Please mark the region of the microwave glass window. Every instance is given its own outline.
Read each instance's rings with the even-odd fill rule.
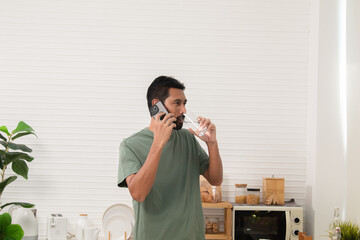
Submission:
[[[284,211],[235,211],[235,240],[258,240],[262,239],[273,240],[285,239],[286,231],[286,217]]]
[[[266,232],[267,234],[277,236],[278,234],[278,221],[279,221],[275,215],[275,217],[261,216],[254,214],[253,215],[245,217],[244,218],[244,227],[243,231],[244,231],[246,235],[260,235]]]

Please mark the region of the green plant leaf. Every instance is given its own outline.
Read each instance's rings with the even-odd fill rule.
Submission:
[[[7,226],[11,224],[11,217],[9,213],[4,213],[0,215],[0,232],[4,232]]]
[[[16,239],[11,237],[5,236],[4,236],[3,240],[16,240]],[[4,234],[5,234],[5,233],[4,232]]]
[[[12,205],[16,205],[20,206],[24,208],[31,208],[35,206],[34,204],[23,202],[9,202],[11,203],[7,203],[1,206],[0,205],[0,209],[2,209],[6,207],[7,206]]]
[[[7,165],[8,165],[12,162],[16,160],[26,160],[27,162],[31,162],[34,158],[31,156],[25,153],[19,152],[8,152],[7,154],[6,152],[4,164]]]
[[[11,177],[7,178],[1,182],[0,183],[0,196],[6,186],[17,179],[17,176],[9,176]]]
[[[26,145],[22,144],[17,144],[10,142],[8,142],[0,141],[0,145],[1,143],[6,149],[7,145],[10,149],[15,150],[21,150],[25,152],[32,152],[32,149],[28,148]]]
[[[10,134],[6,126],[2,126],[0,127],[0,131],[1,131],[7,134],[7,136],[10,136]]]
[[[5,150],[7,147],[8,146],[6,141],[0,141],[0,144],[4,146]]]
[[[3,164],[5,159],[5,155],[2,155],[0,152],[0,170],[2,170],[4,166]]]
[[[9,239],[20,240],[22,239],[24,235],[24,231],[23,230],[19,224],[12,224],[8,226],[7,227],[5,230],[5,235],[6,235],[5,239],[11,240]]]
[[[4,141],[8,141],[7,140],[0,132],[0,138],[4,140]]]
[[[341,222],[339,226],[341,230],[342,238],[344,240],[358,240],[360,237],[360,227],[354,223],[350,221],[345,221],[347,222]]]
[[[19,133],[12,137],[12,140],[14,140],[20,137],[25,136],[31,134],[35,135],[37,138],[37,135],[33,132],[23,132]]]
[[[4,166],[3,164],[5,160],[5,151],[0,150],[0,170],[2,170]]]
[[[12,170],[17,174],[21,176],[25,179],[28,179],[28,173],[29,169],[25,161],[23,160],[16,160],[12,162]]]
[[[32,152],[32,149],[23,144],[16,144],[12,142],[8,142],[8,145],[10,149],[15,150],[20,150],[26,152]]]
[[[12,131],[12,134],[19,132],[33,132],[35,131],[31,128],[33,127],[31,127],[24,122],[22,121],[20,121],[17,126],[15,130]]]

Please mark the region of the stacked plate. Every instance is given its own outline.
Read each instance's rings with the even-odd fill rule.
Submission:
[[[107,240],[110,235],[110,240],[126,240],[130,238],[132,235],[133,228],[135,223],[135,218],[133,209],[128,206],[124,204],[116,204],[111,206],[104,212],[102,220],[102,226]],[[125,238],[125,231],[126,233],[126,239]]]

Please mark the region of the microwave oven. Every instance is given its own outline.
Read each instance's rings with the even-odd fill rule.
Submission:
[[[278,206],[256,205],[247,205],[233,204],[233,239],[236,240],[298,240],[298,233],[303,231],[303,211],[302,207],[292,204]]]

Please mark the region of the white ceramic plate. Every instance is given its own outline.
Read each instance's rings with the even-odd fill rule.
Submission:
[[[127,239],[131,238],[133,228],[135,221],[134,211],[128,206],[124,204],[116,204],[111,206],[105,211],[102,219],[103,227],[105,233],[106,239],[110,230],[110,234],[111,240],[123,240],[125,231],[127,235]]]
[[[119,215],[110,218],[104,223],[103,228],[104,226],[104,231],[107,237],[110,231],[110,239],[113,240],[124,240],[125,238],[125,231],[126,233],[127,239],[129,239],[132,233],[133,226],[132,225],[130,221],[126,217]]]

